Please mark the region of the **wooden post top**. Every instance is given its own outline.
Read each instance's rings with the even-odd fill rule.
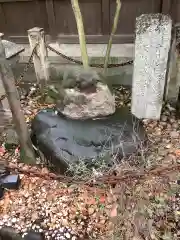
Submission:
[[[45,30],[43,28],[35,27],[33,28],[28,30],[29,35],[30,33],[34,33],[43,32]]]
[[[4,34],[5,33],[0,33],[0,39],[3,38]]]

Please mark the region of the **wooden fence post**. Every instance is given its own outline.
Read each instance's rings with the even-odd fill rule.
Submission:
[[[23,157],[23,161],[27,163],[35,163],[35,159],[34,152],[29,134],[24,115],[22,111],[21,112],[21,107],[19,98],[17,90],[15,85],[15,81],[12,70],[7,60],[6,59],[4,46],[3,45],[1,40],[0,43],[0,81],[2,81],[5,91],[6,92],[9,104],[12,114],[15,125],[16,131],[19,138],[22,153],[21,157]]]
[[[8,102],[7,98],[6,98],[0,102],[0,107],[1,111],[9,112],[10,113],[9,103]],[[4,86],[1,78],[0,81],[0,97],[5,94],[5,91]],[[2,39],[4,35],[3,33],[0,33],[0,45],[2,45]]]
[[[36,28],[29,29],[28,32],[28,36],[31,49],[32,51],[38,42],[38,45],[36,49],[36,53],[33,58],[34,66],[38,84],[39,84],[42,90],[44,87],[49,79],[49,66],[47,53],[47,49],[45,43],[45,36],[43,28],[34,27]]]

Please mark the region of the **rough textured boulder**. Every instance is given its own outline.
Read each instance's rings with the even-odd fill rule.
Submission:
[[[52,164],[56,167],[57,171],[62,172],[66,171],[70,164],[75,163],[80,159],[88,163],[99,157],[108,156],[115,154],[120,157],[127,156],[137,151],[140,143],[145,140],[145,133],[141,122],[132,116],[128,108],[118,109],[113,115],[99,119],[94,120],[90,119],[82,120],[73,120],[65,117],[65,116],[57,114],[51,110],[44,110],[38,113],[32,122],[32,141]],[[110,163],[113,161],[109,158]]]
[[[63,89],[63,93],[57,102],[57,110],[64,115],[72,119],[84,119],[93,118],[111,115],[115,112],[115,97],[111,92],[109,88],[102,79],[99,74],[94,71],[90,70],[85,70],[74,76],[67,74],[64,78],[62,85]]]

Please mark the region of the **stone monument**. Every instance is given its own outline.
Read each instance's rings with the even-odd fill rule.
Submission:
[[[144,14],[137,18],[136,25],[135,53],[134,68],[133,76],[132,97],[132,104],[131,111],[136,117],[140,119],[144,118],[153,119],[159,119],[160,117],[166,80],[168,60],[171,41],[172,20],[169,16],[161,14]]]

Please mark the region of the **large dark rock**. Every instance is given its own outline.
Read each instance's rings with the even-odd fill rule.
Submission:
[[[45,240],[44,234],[42,233],[38,233],[31,231],[24,237],[24,240]]]
[[[42,233],[37,233],[32,231],[28,232],[26,236],[23,239],[20,234],[18,234],[14,228],[10,227],[2,227],[0,230],[0,240],[24,240],[22,239],[27,240],[45,240],[44,234]]]
[[[122,109],[118,109],[115,114],[101,119],[91,120],[74,120],[66,118],[62,115],[57,115],[53,110],[44,110],[38,113],[32,122],[32,141],[40,150],[56,167],[61,172],[65,171],[70,164],[75,162],[80,159],[89,162],[93,159],[107,155],[117,154],[120,157],[126,156],[137,151],[140,143],[145,140],[145,135],[142,123],[133,116],[131,114],[128,108],[124,108]]]
[[[22,237],[16,232],[14,228],[10,227],[2,227],[0,230],[0,240],[22,240]]]

